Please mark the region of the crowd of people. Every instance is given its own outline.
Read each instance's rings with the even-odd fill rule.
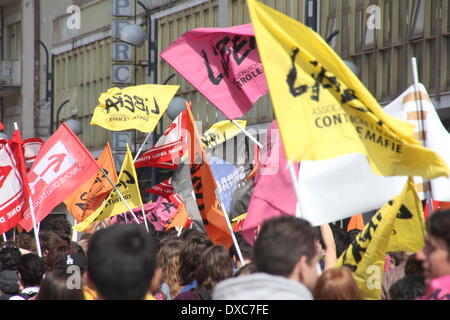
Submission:
[[[175,231],[148,231],[141,225],[132,224],[116,225],[100,229],[91,234],[84,234],[79,242],[71,241],[71,224],[64,218],[54,218],[49,223],[48,230],[40,231],[39,238],[43,258],[38,257],[34,238],[25,233],[16,234],[15,241],[1,242],[0,259],[0,300],[97,300],[102,299],[151,300],[359,300],[363,298],[351,270],[346,267],[336,267],[337,259],[355,239],[358,231],[346,232],[334,223],[316,228],[305,220],[291,216],[268,219],[261,228],[252,246],[238,232],[236,236],[241,256],[233,245],[230,249],[218,245],[214,245],[205,233],[192,229],[184,230],[180,235]],[[381,300],[450,299],[450,287],[440,286],[436,293],[435,281],[450,284],[450,211],[438,211],[430,216],[426,223],[427,234],[424,247],[419,253],[393,252],[387,255],[386,266],[382,281]]]

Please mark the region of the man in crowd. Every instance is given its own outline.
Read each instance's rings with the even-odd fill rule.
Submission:
[[[17,260],[17,266],[18,276],[20,281],[20,285],[22,289],[19,294],[10,298],[10,300],[27,300],[35,296],[39,293],[39,287],[44,275],[45,269],[44,263],[42,259],[38,256],[34,254],[27,254],[20,256]]]
[[[285,216],[266,221],[263,226],[254,246],[254,260],[258,273],[226,280],[218,284],[213,293],[213,300],[312,300],[312,292],[318,277],[318,263],[321,257],[319,251],[319,232],[305,220],[290,216]]]
[[[151,283],[156,281],[154,278],[160,276],[156,271],[156,245],[153,236],[147,233],[143,225],[136,225],[128,224],[126,225],[115,225],[106,229],[100,230],[93,234],[89,242],[88,251],[88,270],[87,276],[88,286],[96,291],[99,299],[112,300],[141,300],[145,298],[149,290]]]

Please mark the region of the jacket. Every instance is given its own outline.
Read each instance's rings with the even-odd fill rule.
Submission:
[[[301,283],[279,276],[270,275],[265,273],[257,273],[249,275],[228,279],[219,283],[213,291],[213,300],[312,300],[313,298],[311,292]]]

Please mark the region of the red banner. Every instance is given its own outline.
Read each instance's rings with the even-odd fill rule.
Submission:
[[[145,190],[145,192],[158,195],[167,199],[175,192],[173,187],[171,183],[171,178],[170,178],[150,188]]]
[[[71,130],[63,123],[56,132],[45,142],[28,175],[29,184],[32,195],[32,201],[37,223],[41,221],[60,203],[68,197],[81,185],[100,169],[95,160],[83,144]],[[30,210],[27,210],[22,221],[20,221],[20,225],[28,232],[33,228],[32,219]]]

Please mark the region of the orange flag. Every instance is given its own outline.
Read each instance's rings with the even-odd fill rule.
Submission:
[[[351,230],[357,229],[362,231],[364,229],[364,225],[363,218],[362,214],[357,214],[351,218],[347,227],[347,232]]]
[[[94,175],[79,188],[68,198],[64,202],[66,205],[68,210],[77,221],[78,222],[82,222],[100,206],[113,188],[108,180],[101,171],[99,171]],[[108,142],[99,158],[97,160],[98,165],[103,168],[113,182],[117,183],[117,174],[109,143]]]
[[[192,183],[196,198],[197,205],[201,216],[205,225],[205,229],[208,236],[215,244],[223,245],[228,248],[232,245],[232,239],[226,223],[224,214],[220,208],[219,201],[215,192],[216,186],[214,178],[201,142],[200,136],[195,125],[194,118],[191,111],[191,104],[186,102],[187,118],[187,124],[186,128],[189,135],[188,142],[191,177]]]
[[[181,203],[178,208],[173,217],[166,227],[167,230],[171,228],[177,227],[181,226],[181,227],[185,228],[187,223],[188,223],[189,217],[185,207],[184,203]]]

